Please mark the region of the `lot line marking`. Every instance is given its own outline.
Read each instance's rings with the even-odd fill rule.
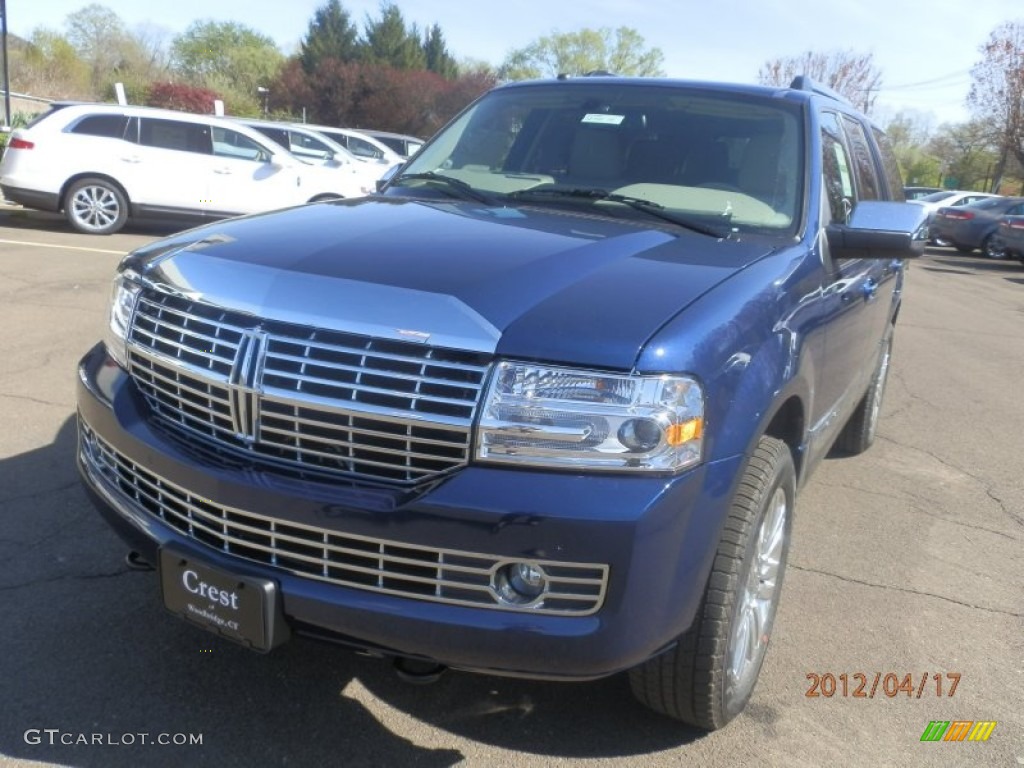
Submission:
[[[0,244],[22,245],[78,251],[111,254],[125,254],[126,250],[112,250],[86,247],[41,243],[29,241],[18,241],[14,240],[0,239]]]

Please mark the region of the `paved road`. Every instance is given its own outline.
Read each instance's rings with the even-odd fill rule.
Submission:
[[[1024,484],[1021,480],[1024,350],[1024,268],[937,250],[911,268],[880,440],[860,458],[825,461],[799,499],[791,560],[772,648],[749,711],[723,731],[705,736],[649,714],[633,702],[622,677],[589,684],[553,684],[450,674],[431,688],[399,683],[386,663],[301,639],[268,656],[254,655],[186,626],[161,609],[154,575],[128,572],[122,564],[124,549],[87,504],[73,469],[75,361],[100,336],[110,275],[121,254],[160,233],[146,229],[103,239],[73,235],[55,217],[0,211],[0,611],[0,765],[55,764],[79,766],[191,765],[202,766],[611,766],[1024,765]],[[997,725],[987,743],[920,743],[929,720],[996,720]],[[141,734],[201,734],[202,746],[141,745]],[[807,697],[809,673],[835,675],[839,690],[831,697]],[[854,698],[859,674],[882,677],[874,697]],[[910,672],[915,691],[887,698],[885,674],[891,691]],[[111,745],[60,744],[96,733]],[[916,694],[922,674],[930,675],[919,699]],[[961,676],[952,697],[949,672]]]

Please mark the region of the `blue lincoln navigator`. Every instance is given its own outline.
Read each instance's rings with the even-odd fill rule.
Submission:
[[[845,101],[802,78],[782,89],[597,76],[501,86],[470,105],[370,198],[314,204],[205,226],[146,246],[125,258],[115,276],[105,337],[79,364],[79,465],[91,498],[132,550],[131,562],[156,568],[166,608],[185,619],[264,653],[299,632],[394,658],[405,676],[429,678],[446,667],[512,676],[582,680],[628,671],[635,696],[655,710],[708,730],[727,724],[750,699],[773,630],[798,489],[826,452],[863,452],[874,438],[901,300],[902,259],[922,253],[922,210],[903,203],[900,177],[879,131]],[[254,173],[280,172],[272,162],[254,162]]]

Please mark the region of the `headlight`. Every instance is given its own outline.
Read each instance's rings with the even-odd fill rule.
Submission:
[[[692,378],[667,375],[645,376],[612,374],[502,361],[497,367],[488,390],[477,431],[476,456],[481,460],[566,468],[647,471],[676,471],[701,461],[704,422],[704,404],[701,386]]]
[[[135,274],[129,271],[116,276],[113,283],[107,327],[104,337],[104,342],[110,356],[123,367],[127,369],[127,355],[126,350],[127,336],[134,311],[142,286],[131,279]]]

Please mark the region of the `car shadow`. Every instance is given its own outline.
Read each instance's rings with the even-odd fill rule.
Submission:
[[[1021,267],[1020,262],[1015,259],[991,259],[981,255],[968,255],[960,254],[952,249],[932,248],[928,249],[926,258],[922,262],[922,268],[930,271],[943,272],[950,272],[962,274],[975,274],[979,272],[990,272],[1019,271]]]
[[[9,206],[0,205],[0,225],[7,228],[72,234],[76,232],[61,214]],[[202,220],[173,221],[132,218],[128,222],[120,233],[160,237],[174,234],[202,224]],[[97,236],[98,240],[102,241],[102,236]]]
[[[180,621],[162,607],[156,574],[134,572],[124,564],[126,549],[93,509],[80,485],[75,467],[76,433],[73,417],[66,419],[49,445],[0,460],[0,514],[6,525],[0,537],[0,593],[3,597],[6,628],[0,671],[5,693],[0,699],[0,754],[10,758],[98,768],[144,765],[238,765],[453,766],[464,759],[452,736],[518,752],[562,758],[639,756],[689,743],[704,734],[648,712],[632,700],[625,676],[578,684],[516,680],[450,672],[429,688],[400,682],[386,660],[363,658],[343,648],[299,637],[267,655],[256,654]],[[158,745],[156,739],[196,739],[202,744]]]

